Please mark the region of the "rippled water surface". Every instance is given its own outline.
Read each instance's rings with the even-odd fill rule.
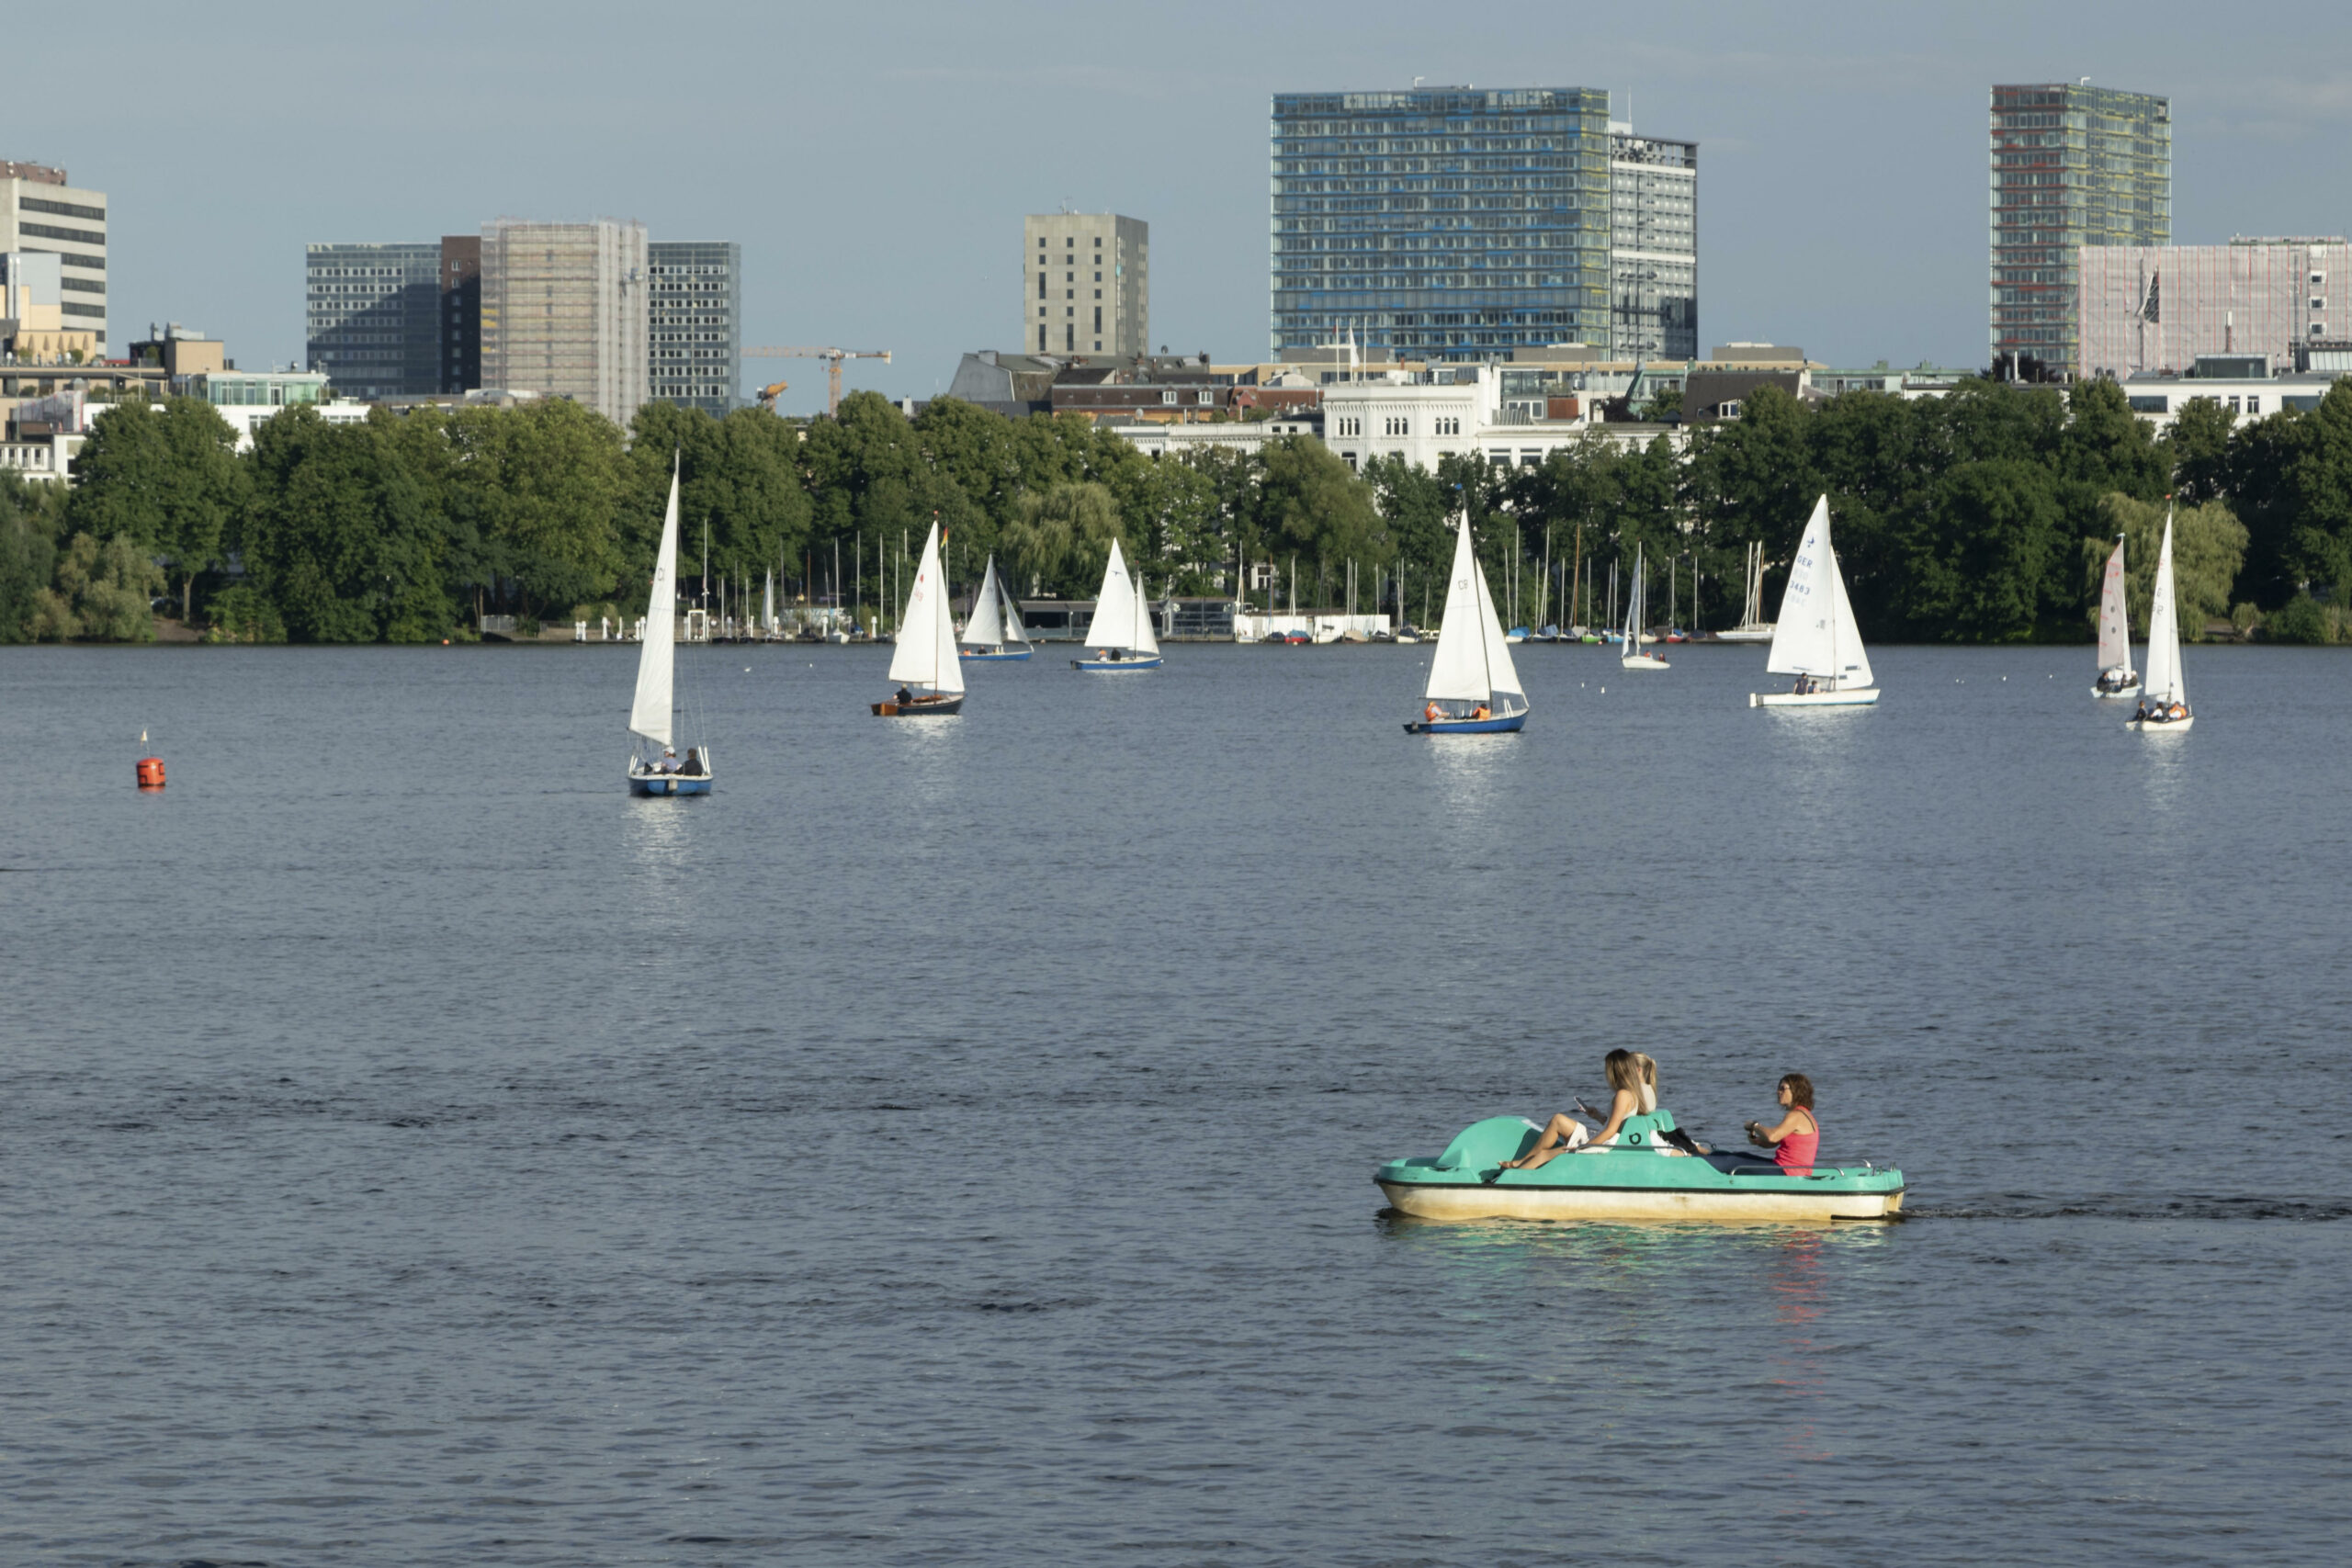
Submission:
[[[0,954],[9,996],[0,1070],[0,1561],[36,1562],[1483,1564],[1557,1561],[2273,1562],[2335,1561],[2352,1520],[2348,851],[2343,654],[2192,649],[2195,731],[2143,739],[2089,695],[2089,650],[1882,650],[1880,710],[1751,713],[1759,649],[1690,649],[1645,676],[1591,649],[1521,649],[1536,716],[1520,738],[1408,739],[1429,649],[1175,649],[1159,675],[1079,677],[1056,658],[978,671],[961,720],[875,721],[888,649],[691,649],[692,690],[722,773],[707,800],[633,802],[620,791],[628,649],[0,649]],[[1371,1170],[1495,1112],[1544,1113],[1600,1091],[1600,1055],[1623,1043],[1660,1058],[1666,1100],[1703,1135],[1734,1138],[1787,1069],[1815,1078],[1828,1155],[1900,1162],[1916,1219],[1841,1230],[1423,1224],[1384,1213]],[[161,795],[130,787],[141,727],[171,770]]]

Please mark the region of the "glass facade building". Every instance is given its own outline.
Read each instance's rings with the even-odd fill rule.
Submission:
[[[721,418],[739,403],[741,351],[741,245],[733,242],[657,242],[650,244],[650,347],[651,394],[657,400],[700,409]]]
[[[1611,326],[1607,344],[1611,360],[1689,360],[1697,358],[1699,343],[1696,233],[1697,143],[1634,135],[1630,124],[1618,124],[1611,131]]]
[[[2171,128],[2167,97],[2079,84],[1996,85],[1990,93],[1990,339],[1994,358],[2032,356],[2053,371],[2078,376],[2086,373],[2078,306],[2080,249],[2091,246],[2164,246],[2171,238]]]
[[[362,400],[435,393],[441,385],[440,276],[441,246],[434,243],[312,243],[306,246],[306,364],[311,370],[326,373],[337,395]]]
[[[1271,116],[1271,357],[1282,360],[1353,332],[1359,344],[1419,359],[1483,360],[1564,342],[1608,343],[1611,327],[1611,146],[1607,91],[1575,87],[1498,90],[1436,87],[1394,92],[1275,94]]]

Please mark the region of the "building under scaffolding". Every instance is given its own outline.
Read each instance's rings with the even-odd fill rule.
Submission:
[[[2202,356],[2261,356],[2274,373],[2296,369],[2299,351],[2343,337],[2352,323],[2342,297],[2352,277],[2352,243],[2333,238],[2238,238],[2224,245],[2183,246],[2087,245],[2079,248],[2077,316],[2081,333],[2077,376],[2124,378],[2136,373],[2186,370]]]

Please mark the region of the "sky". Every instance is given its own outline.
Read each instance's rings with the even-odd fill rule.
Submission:
[[[1152,225],[1152,338],[1174,351],[1253,361],[1268,343],[1267,103],[1273,91],[1385,89],[1429,82],[1608,88],[1642,131],[1700,141],[1701,342],[1775,341],[1839,366],[1986,360],[1988,85],[2079,78],[2172,97],[2176,241],[2352,231],[2352,6],[2309,4],[1709,5],[1413,4],[947,4],[616,6],[412,2],[396,7],[132,1],[107,7],[103,70],[10,67],[0,98],[0,158],[51,163],[109,197],[112,353],[166,319],[220,336],[247,368],[300,359],[305,243],[434,240],[497,219],[638,218],[656,239],[740,241],[745,265],[743,342],[892,350],[894,362],[853,361],[845,385],[922,398],[944,389],[962,351],[1017,344],[1022,215],[1068,206],[1138,216]],[[746,385],[787,378],[785,412],[822,408],[823,370],[810,362],[747,362]],[[65,13],[26,6],[0,32],[27,50]],[[75,22],[70,57],[94,58]]]

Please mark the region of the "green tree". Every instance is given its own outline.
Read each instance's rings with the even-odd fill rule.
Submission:
[[[1393,555],[1373,490],[1336,454],[1313,437],[1284,436],[1269,441],[1260,452],[1261,475],[1255,510],[1257,526],[1270,551],[1301,555],[1316,564],[1326,577],[1342,562],[1352,558],[1366,567],[1384,566]]]
[[[76,534],[56,565],[56,587],[37,592],[32,620],[38,635],[60,640],[74,638],[124,642],[153,641],[153,598],[165,589],[164,574],[139,544],[124,534],[102,544],[94,535]]]
[[[74,465],[74,480],[66,524],[74,531],[99,538],[127,537],[139,546],[159,550],[164,536],[168,503],[174,481],[171,443],[155,407],[141,399],[115,405],[96,414]]]
[[[34,620],[40,592],[52,583],[55,567],[55,538],[65,499],[63,486],[25,481],[14,469],[0,469],[0,643],[23,642],[35,637]]]
[[[178,581],[183,622],[192,617],[194,583],[199,574],[223,566],[232,529],[246,501],[247,473],[238,457],[236,433],[206,400],[191,397],[167,398],[157,419],[164,450],[167,478],[159,532],[153,544]]]
[[[255,495],[243,524],[243,562],[253,586],[271,603],[293,640],[312,642],[424,641],[447,636],[456,611],[445,589],[438,533],[424,488],[400,457],[384,423],[329,425],[309,406],[288,409],[256,427],[253,457]]]
[[[2182,501],[2194,504],[2220,499],[2229,491],[2229,449],[2237,414],[2223,408],[2217,397],[2193,397],[2174,412],[2173,422],[2161,445],[2172,473],[2174,491]]]
[[[1018,592],[1024,579],[1051,592],[1076,597],[1091,596],[1098,588],[1113,542],[1122,540],[1122,525],[1117,502],[1108,488],[1095,483],[1066,482],[1023,496],[1002,540],[1017,571],[1013,585]]]
[[[2248,543],[2248,532],[2225,502],[2211,502],[2173,511],[2177,617],[2184,637],[2196,639],[2209,621],[2230,618],[2233,585],[2239,579]],[[2094,626],[2101,581],[2115,536],[2121,534],[2125,542],[2127,614],[2137,636],[2146,636],[2155,571],[2167,507],[2112,492],[2104,499],[2102,536],[2079,543],[2083,598],[2089,602],[2088,623]]]
[[[2064,536],[2064,515],[2049,469],[2018,458],[1963,462],[1945,475],[1928,525],[1917,536],[1908,619],[1913,626],[1945,641],[1997,642],[2028,640],[2041,625],[2052,570]]]

